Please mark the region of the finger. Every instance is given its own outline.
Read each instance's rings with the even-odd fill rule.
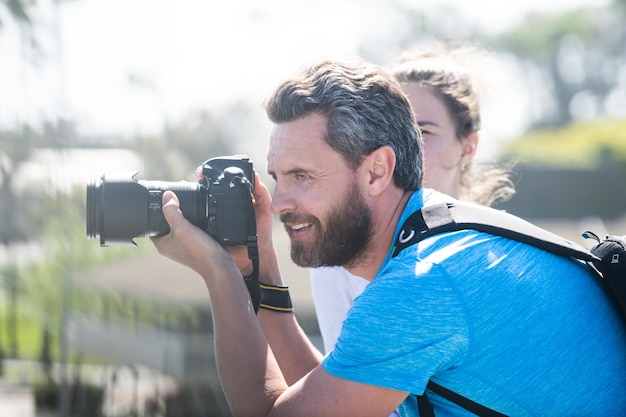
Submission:
[[[162,211],[165,218],[168,224],[172,225],[172,222],[175,222],[177,217],[182,214],[179,208],[179,201],[177,195],[172,191],[168,190],[163,193],[162,200]]]
[[[255,186],[253,191],[253,195],[256,203],[261,206],[267,204],[271,199],[269,191],[265,184],[261,181],[259,173],[255,173]]]

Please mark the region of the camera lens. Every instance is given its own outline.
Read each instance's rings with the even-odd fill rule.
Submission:
[[[162,214],[162,195],[165,190],[172,190],[177,194],[183,214],[189,221],[200,227],[205,220],[206,194],[198,183],[184,182],[144,181],[137,181],[132,178],[137,172],[121,172],[117,173],[106,173],[98,179],[90,181],[87,186],[86,216],[87,236],[91,239],[100,239],[101,246],[122,245],[135,245],[132,238],[163,235],[169,232],[169,227]]]

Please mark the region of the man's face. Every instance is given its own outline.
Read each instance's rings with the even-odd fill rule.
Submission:
[[[304,267],[335,266],[343,265],[349,267],[353,261],[367,249],[371,228],[371,213],[355,184],[351,184],[345,194],[345,199],[334,207],[327,215],[324,227],[317,218],[311,215],[299,215],[287,212],[279,217],[285,225],[287,231],[292,237],[292,228],[286,225],[311,224],[315,231],[313,237],[309,241],[302,239],[292,239],[291,254],[292,260],[298,265]]]
[[[301,267],[314,267],[325,265],[339,265],[348,266],[367,250],[371,231],[371,212],[358,187],[358,174],[347,165],[342,156],[328,146],[323,139],[326,129],[326,119],[320,115],[314,114],[291,122],[278,124],[272,129],[268,154],[268,172],[277,180],[272,202],[272,211],[279,215],[291,240],[292,247],[291,254],[293,261]]]

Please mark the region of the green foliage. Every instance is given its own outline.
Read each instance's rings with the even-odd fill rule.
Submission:
[[[547,64],[553,57],[563,36],[575,34],[581,39],[588,39],[594,35],[596,31],[585,10],[573,10],[566,12],[550,15],[531,15],[524,23],[499,37],[494,43],[503,49],[512,51],[523,56],[533,57]]]
[[[28,312],[22,309],[19,310],[17,319],[19,323],[17,335],[17,340],[19,348],[19,357],[23,359],[30,359],[34,360],[38,358],[42,342],[42,332],[40,322],[36,316],[29,308]],[[1,347],[4,352],[9,352],[9,338],[7,333],[6,320],[9,313],[4,301],[0,307],[0,319],[2,322],[0,342],[2,343]]]
[[[197,324],[196,313],[190,308],[163,305],[143,298],[139,295],[128,295],[122,296],[118,293],[76,285],[73,279],[86,268],[135,256],[140,256],[155,251],[150,243],[141,245],[136,248],[124,247],[100,248],[98,241],[88,241],[85,232],[85,201],[84,190],[71,195],[59,195],[55,202],[49,201],[43,209],[48,210],[49,216],[41,240],[46,250],[44,258],[38,262],[20,269],[21,287],[18,317],[18,338],[19,354],[20,358],[37,359],[41,353],[43,328],[48,328],[53,338],[50,345],[52,358],[57,358],[58,341],[57,337],[64,308],[74,314],[86,315],[99,319],[110,317],[128,322],[154,326],[166,323],[175,328],[190,329]],[[3,351],[8,351],[8,341],[6,324],[8,304],[5,299],[0,310],[0,341]]]
[[[0,161],[5,170],[9,168],[4,164],[12,160],[12,164],[18,164],[27,160],[30,156],[35,146],[42,143],[43,139],[41,135],[27,125],[18,130],[4,131],[0,131],[0,154],[2,154],[9,159],[5,161]]]
[[[50,214],[42,238],[46,252],[45,257],[42,261],[30,266],[26,272],[29,298],[38,308],[49,314],[48,319],[52,321],[57,321],[64,290],[68,291],[69,279],[79,269],[141,254],[152,248],[150,245],[141,245],[137,248],[119,247],[101,248],[97,241],[88,241],[85,232],[85,196],[83,190],[72,196],[59,195],[54,202],[50,202],[47,208]]]
[[[116,292],[99,289],[81,287],[76,289],[74,296],[74,304],[73,311],[77,316],[88,317],[98,320],[110,320],[119,325],[126,325],[130,327],[137,325],[153,327],[163,327],[181,330],[195,329],[199,323],[198,317],[193,308],[182,305],[169,305],[160,301],[150,300],[139,295],[127,294],[122,295]]]
[[[577,122],[560,129],[544,129],[532,131],[515,141],[508,144],[502,153],[505,159],[515,158],[525,163],[553,166],[570,167],[584,167],[589,168],[604,165],[617,165],[626,170],[626,120],[604,120]]]
[[[23,213],[31,207],[27,203],[28,199],[20,197],[28,195],[28,189],[19,193],[15,190],[14,183],[15,175],[19,167],[29,159],[34,149],[35,144],[41,140],[40,136],[30,128],[25,127],[17,131],[0,131],[0,192],[3,197],[0,201],[0,217],[3,221],[0,225],[0,244],[6,245],[12,242],[23,240],[33,232]]]
[[[529,89],[533,107],[543,109],[531,123],[535,126],[563,126],[571,122],[577,115],[571,112],[573,101],[579,93],[591,98],[597,103],[606,102],[612,92],[619,88],[620,83],[619,74],[624,65],[626,32],[624,28],[624,9],[617,4],[607,6],[598,6],[590,5],[571,10],[549,14],[531,14],[518,25],[492,39],[490,43],[494,49],[505,53],[514,58],[523,71],[531,76],[521,76],[519,82]]]
[[[45,134],[40,133],[28,126],[13,130],[0,130],[0,193],[3,197],[0,201],[0,216],[3,220],[0,224],[0,244],[9,245],[16,242],[36,239],[52,216],[56,215],[57,211],[53,210],[57,200],[57,195],[51,195],[47,186],[49,179],[43,176],[36,182],[23,187],[16,187],[15,185],[20,168],[30,160],[37,147],[48,146],[52,132],[60,131],[66,125],[60,122],[56,125],[48,124],[44,126]]]

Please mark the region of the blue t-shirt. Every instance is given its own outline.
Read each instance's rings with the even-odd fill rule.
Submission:
[[[465,230],[436,235],[406,249],[393,259],[387,257],[375,278],[355,301],[344,323],[335,348],[323,361],[324,368],[331,374],[351,380],[421,395],[430,379],[477,402],[508,415],[519,416],[587,416],[626,415],[626,327],[586,265],[578,261],[554,255],[525,244],[481,232]],[[451,199],[447,196],[428,190],[420,190],[413,194],[399,221],[398,228],[409,215],[421,207]],[[464,415],[464,410],[429,391],[429,396],[437,416]],[[399,407],[403,416],[418,416],[413,394]]]

